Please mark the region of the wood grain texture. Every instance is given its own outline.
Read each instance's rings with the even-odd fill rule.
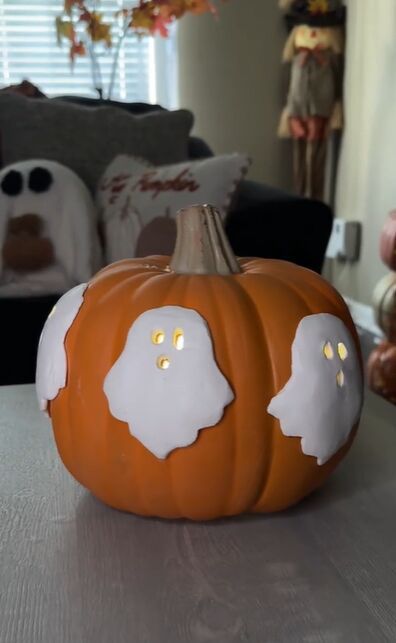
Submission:
[[[277,516],[259,516],[202,524],[144,519],[108,509],[79,487],[62,467],[56,452],[49,422],[37,412],[33,386],[0,388],[0,643],[247,643],[379,643],[396,640],[396,410],[375,396],[369,396],[363,425],[352,452],[324,489],[292,511]]]

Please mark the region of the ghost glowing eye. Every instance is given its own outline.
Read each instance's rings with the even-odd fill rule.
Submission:
[[[341,343],[338,343],[337,351],[339,356],[342,361],[344,361],[347,359],[348,355],[348,351],[344,343],[340,342]]]
[[[160,369],[165,370],[169,368],[170,364],[170,359],[165,356],[160,356],[157,360],[157,367]]]
[[[165,335],[164,331],[160,330],[154,330],[152,334],[152,343],[156,345],[159,345],[163,343],[165,339]]]
[[[345,376],[343,371],[341,370],[337,373],[336,378],[336,379],[338,387],[342,388],[344,386],[345,382]]]
[[[173,343],[174,347],[178,350],[182,350],[184,347],[184,333],[182,329],[177,329],[174,331],[173,338]]]
[[[334,358],[334,353],[333,348],[330,342],[328,342],[324,345],[323,350],[323,352],[326,359],[331,360]]]

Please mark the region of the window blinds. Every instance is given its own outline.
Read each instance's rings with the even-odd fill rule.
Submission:
[[[37,85],[48,95],[76,94],[84,96],[97,96],[93,86],[90,60],[88,56],[76,59],[73,71],[70,65],[67,42],[60,48],[56,40],[55,18],[61,13],[63,4],[62,0],[0,0],[0,84],[5,85],[18,83],[25,78]],[[171,43],[160,43],[149,36],[141,39],[132,34],[125,39],[118,62],[116,81],[112,97],[119,100],[153,102],[162,100],[165,105],[170,106],[174,92],[164,80],[167,70],[164,66],[164,53],[171,67],[174,62],[174,53]],[[103,50],[99,53],[105,94],[109,85],[115,47],[110,52]],[[100,0],[100,10],[106,19],[114,19],[114,13],[125,4],[125,0]],[[169,67],[169,82],[175,83],[175,74]],[[157,94],[157,86],[163,87],[162,96]],[[161,69],[161,79],[156,80],[159,65]]]

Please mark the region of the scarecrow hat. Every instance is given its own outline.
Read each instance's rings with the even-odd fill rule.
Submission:
[[[333,27],[345,24],[346,14],[346,9],[342,0],[293,0],[290,2],[280,2],[280,5],[287,6],[287,13],[286,18],[291,27],[300,24],[305,24],[316,27]]]

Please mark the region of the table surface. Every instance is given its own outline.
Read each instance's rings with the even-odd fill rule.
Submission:
[[[227,643],[242,642],[265,643],[315,642],[379,643],[396,639],[396,408],[369,394],[362,426],[351,453],[325,487],[294,510],[275,516],[253,516],[201,524],[144,519],[108,509],[76,483],[62,467],[56,452],[49,423],[37,410],[33,386],[0,388],[0,643]]]

